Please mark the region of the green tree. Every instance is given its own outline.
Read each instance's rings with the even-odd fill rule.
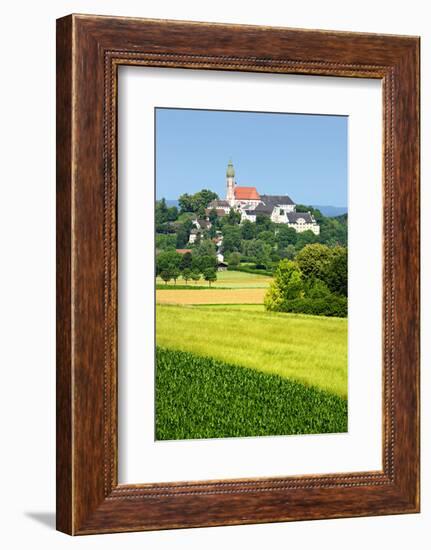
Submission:
[[[272,247],[275,243],[276,239],[273,231],[267,230],[266,230],[259,233],[259,240],[261,240],[268,244]]]
[[[167,250],[159,253],[156,257],[156,273],[158,274],[164,271],[171,273],[171,278],[173,278],[172,273],[174,269],[179,269],[180,264],[182,259],[181,255],[174,250]]]
[[[197,270],[193,270],[192,272],[191,270],[191,278],[195,283],[196,285],[198,281],[199,281],[201,277],[201,273]]]
[[[164,269],[166,270],[161,271],[160,276],[165,283],[166,285],[172,277],[171,273],[169,269]]]
[[[176,248],[181,249],[182,249],[187,245],[189,238],[189,233],[186,229],[183,223],[179,228],[176,235]]]
[[[240,224],[241,220],[241,213],[232,208],[229,211],[228,215],[226,217],[226,222],[230,225],[236,225]]]
[[[155,208],[155,222],[156,226],[160,224],[162,224],[168,221],[168,209],[166,203],[166,201],[163,197],[160,201],[156,201]]]
[[[331,293],[328,287],[325,282],[324,282],[319,279],[311,279],[304,284],[304,293],[305,297],[310,298],[316,299],[327,298]]]
[[[215,208],[212,208],[209,213],[208,216],[208,218],[213,227],[214,226],[215,226],[218,220],[218,217],[217,212]]]
[[[284,224],[277,224],[276,235],[276,240],[277,246],[280,251],[286,249],[290,245],[295,245],[297,241],[297,234],[294,228],[288,226]]]
[[[348,292],[348,252],[346,247],[337,246],[331,249],[332,254],[330,263],[328,267],[325,280],[329,288],[332,292],[340,295],[347,296]]]
[[[193,253],[194,256],[202,256],[206,255],[215,256],[216,252],[216,248],[214,243],[210,240],[202,240],[199,245],[194,248]]]
[[[179,198],[179,204],[182,212],[195,212],[201,217],[205,217],[205,210],[210,202],[213,200],[218,199],[218,195],[210,190],[204,189],[192,195],[186,193],[181,195]]]
[[[320,242],[327,244],[330,246],[347,246],[347,232],[348,228],[347,223],[347,214],[333,218],[324,217],[320,224]]]
[[[240,263],[241,258],[241,254],[237,252],[232,252],[229,256],[228,260],[229,266],[234,267],[238,267]]]
[[[192,256],[191,252],[187,252],[182,255],[182,256],[180,264],[180,268],[183,272],[186,269],[191,269],[192,265]]]
[[[167,214],[166,212],[167,217],[167,221],[176,221],[178,218],[178,208],[175,206],[171,206],[173,207],[167,208]]]
[[[205,280],[208,281],[210,287],[211,287],[211,283],[217,280],[217,277],[216,270],[212,268],[207,268],[209,269],[205,269],[203,273],[204,277]]]
[[[205,255],[200,257],[200,270],[203,272],[208,269],[213,269],[215,268],[217,264],[217,260],[216,256]]]
[[[187,285],[188,283],[188,279],[189,281],[192,277],[192,272],[190,268],[184,268],[182,272],[182,277],[186,283]]]
[[[303,296],[303,282],[301,272],[296,262],[285,259],[280,262],[275,272],[273,281],[270,286],[264,298],[264,304],[267,310],[276,311],[282,308],[282,306],[285,301],[297,299]]]
[[[256,231],[259,233],[261,231],[270,229],[272,224],[270,217],[262,214],[257,214],[256,219]]]
[[[319,237],[314,234],[311,230],[307,230],[305,231],[297,234],[297,238],[295,247],[298,251],[305,247],[306,245],[316,243],[319,241]]]
[[[286,258],[292,260],[295,258],[296,254],[296,250],[294,245],[292,244],[288,244],[284,251],[284,253]]]
[[[262,265],[267,266],[270,262],[271,246],[259,239],[254,239],[250,241],[242,241],[242,248],[244,255],[248,257],[249,260],[254,262],[257,265]]]
[[[169,249],[174,250],[176,247],[176,236],[173,234],[162,234],[156,233],[156,237],[155,242],[156,250],[160,250],[160,251]]]
[[[183,212],[192,212],[193,210],[193,198],[191,194],[185,193],[186,194],[182,194],[179,198],[179,205],[182,213]]]
[[[225,254],[232,252],[239,251],[241,247],[241,231],[239,226],[224,225],[223,230],[223,242],[222,247]]]
[[[256,224],[253,223],[249,220],[244,220],[244,221],[241,225],[241,238],[245,240],[250,240],[256,237]]]
[[[317,278],[321,280],[326,281],[329,266],[331,262],[332,252],[328,246],[322,244],[317,243],[306,245],[296,256],[296,261],[303,274],[306,279],[313,278]]]
[[[181,273],[180,269],[177,267],[172,267],[171,274],[175,284],[176,285],[177,280]]]
[[[218,194],[207,189],[203,189],[192,196],[192,206],[194,213],[199,211],[204,213],[202,214],[205,215],[205,210],[208,206],[211,201],[218,199]]]
[[[212,239],[216,237],[216,225],[212,223],[208,231],[208,236],[211,240]]]

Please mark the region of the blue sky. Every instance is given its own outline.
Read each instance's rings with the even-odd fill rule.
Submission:
[[[261,194],[287,194],[297,203],[340,206],[347,206],[347,134],[348,118],[344,116],[312,115],[174,109],[156,108],[156,198],[176,199],[183,193],[193,193],[205,188],[215,191],[221,198],[225,198],[226,180],[225,175],[227,162],[231,158],[235,168],[237,185],[255,186]]]

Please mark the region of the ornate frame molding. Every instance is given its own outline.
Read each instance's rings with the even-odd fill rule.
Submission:
[[[58,529],[72,534],[132,530],[412,512],[418,511],[419,460],[418,455],[419,278],[418,261],[419,158],[418,69],[419,42],[417,38],[240,26],[81,16],[71,16],[58,20],[58,166],[57,179],[59,220],[58,225],[58,425],[57,431]],[[383,471],[201,482],[119,485],[117,474],[117,248],[116,217],[117,177],[117,66],[130,65],[373,78],[383,80],[384,124],[384,160],[383,189],[384,198],[383,335]],[[199,44],[199,38],[214,43],[227,33],[233,36],[230,44],[207,54]],[[406,148],[399,139],[407,133],[409,140]],[[265,47],[257,45],[256,38],[264,37]],[[410,205],[406,207],[401,196],[409,196]],[[413,229],[407,234],[399,229],[407,225]],[[278,56],[267,55],[272,49]]]

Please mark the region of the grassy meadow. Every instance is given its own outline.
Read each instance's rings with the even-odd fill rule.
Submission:
[[[221,271],[217,273],[217,281],[211,284],[211,288],[227,288],[231,289],[260,288],[267,288],[273,279],[265,275],[250,274],[237,271]],[[165,284],[161,278],[157,276],[155,284],[163,286]],[[200,286],[209,286],[202,278],[197,284]],[[184,286],[183,278],[178,280],[178,285]],[[196,284],[190,281],[188,286],[192,289]],[[169,286],[173,287],[172,282]]]
[[[189,307],[162,305],[157,305],[156,310],[157,327],[156,332],[157,345],[165,348],[193,353],[205,357],[212,357],[223,362],[281,376],[329,391],[342,397],[347,397],[347,341],[346,337],[347,323],[345,319],[327,318],[260,311],[254,311],[233,307]]]
[[[231,271],[217,273],[218,280],[206,289],[194,289],[195,283],[167,289],[157,286],[156,297],[156,332],[157,354],[156,393],[156,439],[178,439],[224,437],[239,435],[284,435],[302,433],[342,432],[347,430],[347,319],[267,312],[263,306],[263,297],[271,281],[270,277]]]

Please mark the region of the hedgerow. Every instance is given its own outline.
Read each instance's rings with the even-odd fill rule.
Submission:
[[[347,317],[348,311],[348,307],[347,298],[343,296],[329,295],[323,298],[298,298],[291,300],[285,300],[278,306],[276,311],[288,313],[300,313],[314,315],[333,317]]]

